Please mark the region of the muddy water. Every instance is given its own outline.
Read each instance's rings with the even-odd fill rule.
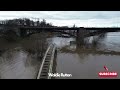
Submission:
[[[35,58],[33,58],[31,54],[30,56],[27,52],[20,48],[13,48],[15,49],[8,50],[1,55],[0,58],[0,78],[3,79],[32,79],[36,78],[38,71],[39,66],[40,68],[40,61],[39,61]]]
[[[12,49],[7,51],[0,56],[0,78],[3,79],[31,79],[36,78],[38,67],[39,69],[39,66],[40,63],[30,55],[27,55],[29,54],[20,48],[14,48],[16,49]],[[38,63],[39,63],[38,65],[37,63]]]
[[[89,37],[87,40],[87,44],[83,45],[81,48],[81,46],[77,46],[76,41],[74,38],[70,38],[54,37],[51,40],[54,44],[55,42],[58,48],[57,61],[57,65],[56,69],[57,73],[72,74],[72,77],[58,77],[58,79],[62,79],[60,78],[67,79],[101,79],[98,75],[99,72],[104,71],[105,71],[104,66],[105,64],[108,69],[108,70],[114,72],[115,70],[118,74],[119,75],[115,78],[114,79],[120,78],[120,54],[118,54],[120,51],[120,33],[115,33],[111,32],[113,33],[108,33],[102,37],[99,38],[95,37]],[[69,42],[72,41],[73,41],[73,43]],[[112,53],[110,52],[115,51]],[[97,43],[92,43],[95,42]],[[107,78],[110,79],[112,78]],[[75,40],[75,44],[74,42]],[[110,53],[107,53],[108,52]]]
[[[100,79],[100,77],[98,77],[98,72],[103,71],[105,71],[103,67],[104,67],[105,64],[109,70],[110,71],[114,71],[118,72],[118,77],[116,78],[120,78],[120,52],[120,33],[116,32],[118,33],[108,33],[100,37],[96,36],[87,38],[85,38],[85,44],[81,45],[83,46],[78,46],[75,38],[69,38],[57,37],[56,35],[51,38],[48,38],[48,42],[51,43],[51,42],[56,44],[58,49],[57,57],[56,62],[57,62],[56,67],[56,72],[59,73],[63,73],[72,74],[72,77],[63,77],[66,79]],[[27,49],[31,48],[37,50],[39,49],[34,47],[38,46],[39,45],[34,45],[34,40],[29,41],[25,40],[26,44],[22,46],[21,43],[12,43],[12,44],[8,42],[7,43],[3,40],[1,41],[0,42],[0,49],[3,49],[4,47],[5,51],[4,52],[0,52],[0,78],[3,79],[35,79],[38,73],[38,71],[40,67],[41,61],[38,59],[37,59],[35,55],[28,53],[23,47],[23,46],[27,48]],[[57,79],[64,78],[62,77],[61,77]]]
[[[30,37],[29,37],[17,42],[9,42],[2,38],[0,38],[0,79],[36,79],[37,75],[38,75],[38,71],[39,71],[42,59],[40,58],[39,54],[41,50],[41,38],[39,39],[38,35],[34,35]]]

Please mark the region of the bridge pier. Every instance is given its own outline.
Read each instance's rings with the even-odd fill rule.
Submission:
[[[84,27],[80,27],[78,31],[77,29],[77,33],[76,40],[78,46],[82,45],[84,42],[84,37],[86,29],[85,31]]]

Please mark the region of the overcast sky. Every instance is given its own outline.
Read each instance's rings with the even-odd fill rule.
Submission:
[[[0,20],[8,19],[19,18],[31,18],[32,20],[32,17],[39,18],[41,22],[42,19],[46,19],[47,22],[51,22],[53,25],[64,26],[73,26],[74,23],[75,25],[80,27],[81,26],[88,27],[88,26],[92,27],[96,26],[101,27],[107,27],[120,26],[120,11],[0,11]]]

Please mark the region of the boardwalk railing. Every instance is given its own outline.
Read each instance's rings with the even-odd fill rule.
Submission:
[[[54,47],[52,51],[51,62],[50,60],[49,72],[47,73],[52,73],[53,68],[53,64],[55,55],[56,46],[54,44]],[[50,79],[52,78],[48,76],[48,79]]]
[[[46,51],[42,61],[41,68],[40,66],[39,72],[37,78],[38,79],[50,79],[52,78],[48,76],[48,73],[52,73],[53,64],[56,47],[55,44],[51,44],[48,48],[47,51]]]

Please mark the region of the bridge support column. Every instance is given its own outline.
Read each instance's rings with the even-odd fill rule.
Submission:
[[[78,46],[83,45],[84,41],[85,30],[84,27],[80,27],[79,31],[78,29],[77,32],[76,41]]]

